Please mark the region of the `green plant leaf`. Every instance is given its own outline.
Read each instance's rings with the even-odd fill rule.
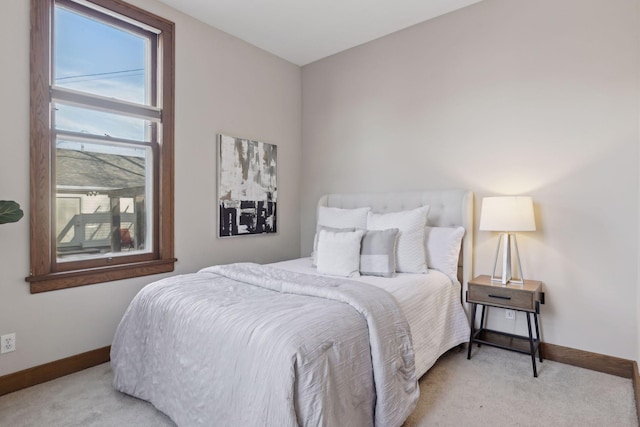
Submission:
[[[20,208],[19,204],[13,201],[8,201],[0,200],[0,224],[10,223],[19,221],[23,217],[24,213]]]

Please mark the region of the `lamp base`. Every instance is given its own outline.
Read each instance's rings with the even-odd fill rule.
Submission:
[[[524,279],[515,279],[512,277],[505,281],[503,281],[503,277],[497,276],[492,275],[491,277],[491,281],[494,282],[500,283],[504,285],[509,284],[507,283],[516,284],[524,284]]]
[[[493,282],[498,282],[504,285],[508,283],[518,284],[522,284],[524,283],[517,242],[516,235],[512,233],[500,233],[500,235],[496,251],[493,270],[492,269],[491,280]],[[514,253],[518,268],[518,273],[520,274],[520,278],[513,278],[512,275],[513,270],[512,267],[511,246],[514,246]],[[502,276],[496,276],[496,270],[500,253],[500,247],[503,246],[502,255]]]

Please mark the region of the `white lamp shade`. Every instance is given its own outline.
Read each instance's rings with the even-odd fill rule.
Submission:
[[[487,231],[514,232],[519,231],[536,231],[532,198],[528,196],[500,196],[498,197],[487,197],[483,198],[481,211],[480,224],[479,229]]]

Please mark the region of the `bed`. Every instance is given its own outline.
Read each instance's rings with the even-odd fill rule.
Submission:
[[[445,351],[468,340],[469,324],[461,303],[461,284],[471,279],[472,216],[473,194],[462,189],[424,192],[337,194],[322,196],[317,209],[352,210],[368,207],[382,218],[428,206],[427,224],[434,232],[462,227],[466,230],[457,247],[454,274],[429,268],[426,274],[398,273],[390,277],[368,276],[338,278],[318,273],[325,268],[323,251],[326,236],[340,239],[360,231],[331,232],[318,228],[320,257],[316,268],[309,257],[262,266],[250,263],[207,267],[196,273],[171,277],[145,286],[131,303],[118,328],[111,350],[115,389],[150,402],[180,425],[253,425],[400,426],[415,407],[419,394],[418,380]],[[440,254],[431,254],[434,264]]]

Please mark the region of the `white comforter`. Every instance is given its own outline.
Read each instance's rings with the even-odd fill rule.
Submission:
[[[199,273],[168,278],[145,287],[132,302],[117,331],[111,353],[115,388],[151,402],[180,425],[265,426],[324,425],[329,426],[400,426],[414,408],[419,394],[409,328],[393,297],[384,290],[352,281],[300,274],[254,264],[235,264],[204,269]]]
[[[448,276],[436,270],[430,269],[428,274],[399,273],[393,278],[370,276],[362,276],[350,279],[383,289],[391,294],[402,311],[410,327],[415,360],[416,376],[421,377],[430,368],[444,352],[462,343],[468,342],[470,330],[469,322],[461,303],[460,283],[451,281]],[[277,268],[306,274],[319,275],[310,258],[301,258],[269,264]]]

